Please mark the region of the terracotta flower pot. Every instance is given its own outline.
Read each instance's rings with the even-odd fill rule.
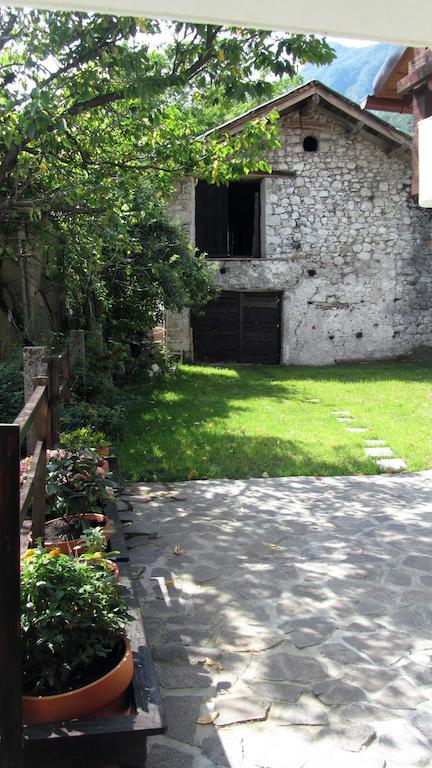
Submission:
[[[97,454],[102,457],[109,456],[109,454],[110,452],[108,447],[100,447],[96,449]]]
[[[132,680],[134,668],[132,651],[128,640],[125,639],[125,654],[119,663],[108,673],[92,683],[67,693],[48,696],[23,696],[23,721],[29,723],[36,723],[71,720],[85,718],[93,715],[106,716],[120,712],[125,710],[125,694]]]
[[[113,574],[116,582],[119,583],[120,581],[120,571],[118,565],[114,562],[110,560],[106,559],[104,561],[105,564],[108,568]]]
[[[46,525],[46,533],[45,548],[47,549],[58,548],[63,554],[82,554],[87,551],[87,548],[80,538],[66,541],[49,541],[49,521]],[[83,522],[96,522],[98,525],[103,526],[105,539],[108,543],[110,540],[110,522],[106,515],[94,513],[85,513],[82,517]],[[63,517],[68,522],[70,522],[74,516],[70,515]],[[34,545],[30,538],[30,546]]]

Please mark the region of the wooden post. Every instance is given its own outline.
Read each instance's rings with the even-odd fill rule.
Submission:
[[[49,409],[49,400],[50,396],[49,389],[49,376],[37,376],[33,379],[34,387],[47,387],[47,393],[43,401],[40,406],[39,411],[34,421],[32,432],[31,453],[33,453],[38,440],[43,440],[48,447],[52,449],[51,423],[51,419]]]
[[[20,431],[18,425],[0,425],[0,602],[0,614],[2,621],[0,637],[0,765],[4,768],[22,768],[23,763],[22,740],[22,678],[20,624],[20,495],[19,473],[20,451]]]
[[[58,355],[54,355],[49,358],[48,365],[49,391],[50,430],[50,440],[49,447],[51,448],[59,442],[60,438],[60,397],[59,393],[60,385],[60,361]]]

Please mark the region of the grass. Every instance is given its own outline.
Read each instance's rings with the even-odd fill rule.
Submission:
[[[373,474],[379,472],[375,463],[364,455],[364,437],[384,439],[396,456],[405,460],[410,471],[432,468],[432,366],[428,364],[394,363],[313,368],[262,366],[220,368],[196,366],[181,366],[176,377],[147,381],[129,388],[128,421],[125,438],[119,447],[119,459],[122,472],[126,479],[169,481],[202,478],[240,478],[270,476]],[[337,421],[332,410],[349,410],[358,421],[354,426],[367,426],[368,434],[346,433],[346,424]]]

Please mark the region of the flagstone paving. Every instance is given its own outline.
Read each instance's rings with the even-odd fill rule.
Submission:
[[[148,768],[424,768],[432,763],[432,472],[412,474],[327,478],[294,478],[206,481],[169,484],[141,484],[130,486],[120,496],[119,507],[130,547],[131,562],[164,701],[168,724],[166,735],[149,739]]]

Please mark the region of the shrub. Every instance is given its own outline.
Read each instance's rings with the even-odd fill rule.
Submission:
[[[80,402],[74,402],[63,410],[61,422],[63,431],[71,431],[84,427],[93,429],[105,433],[111,440],[115,440],[122,435],[124,428],[126,414],[126,410],[123,404],[107,405],[98,403]]]

